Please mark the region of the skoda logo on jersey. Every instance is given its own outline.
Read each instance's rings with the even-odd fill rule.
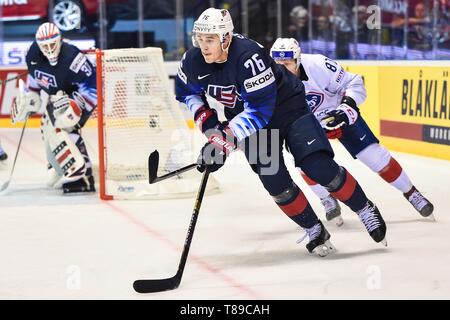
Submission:
[[[35,70],[34,75],[35,78],[38,84],[42,87],[48,89],[51,87],[57,87],[56,79],[54,75],[49,74],[39,70]]]
[[[321,93],[307,93],[305,97],[309,106],[311,111],[313,112],[323,103],[324,99],[324,95]]]
[[[225,107],[234,108],[237,100],[241,100],[234,85],[226,86],[208,85],[207,92],[207,94],[216,100],[220,103],[222,103]]]

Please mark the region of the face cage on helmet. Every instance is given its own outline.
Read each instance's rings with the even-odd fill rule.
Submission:
[[[37,42],[40,49],[40,50],[49,61],[50,65],[54,66],[57,64],[60,51],[61,47],[61,42],[60,37],[58,37],[50,40],[38,41]]]

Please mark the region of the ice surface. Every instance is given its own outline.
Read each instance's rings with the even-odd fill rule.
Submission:
[[[43,145],[38,129],[27,129],[14,176],[9,189],[0,195],[0,299],[341,299],[450,298],[450,162],[393,152],[417,187],[434,203],[436,223],[420,217],[400,193],[359,162],[352,159],[339,144],[334,144],[338,161],[351,171],[360,182],[368,195],[379,207],[387,223],[388,249],[373,242],[353,212],[343,206],[344,227],[339,228],[325,221],[324,213],[319,201],[306,186],[294,169],[289,169],[332,235],[332,241],[339,251],[323,259],[310,255],[302,244],[297,246],[296,241],[302,234],[295,224],[278,209],[240,154],[233,154],[224,168],[214,175],[221,184],[222,193],[205,197],[202,206],[189,257],[181,285],[177,290],[161,293],[141,295],[133,291],[132,284],[135,279],[168,277],[175,275],[195,199],[144,201],[122,201],[102,202],[96,195],[62,196],[60,191],[46,188],[46,163]],[[1,129],[0,140],[10,156],[7,164],[11,165],[20,131],[16,129]],[[8,167],[0,170],[0,182],[8,177]]]

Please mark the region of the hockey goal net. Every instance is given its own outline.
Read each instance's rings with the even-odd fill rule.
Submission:
[[[97,109],[98,119],[98,151],[99,155],[98,172],[100,195],[103,200],[116,199],[135,199],[174,198],[190,196],[195,193],[199,185],[200,175],[194,170],[173,178],[150,185],[148,181],[148,155],[154,150],[158,150],[160,155],[158,176],[195,162],[198,151],[198,137],[188,127],[180,105],[175,99],[173,85],[171,85],[163,63],[162,50],[158,48],[143,48],[141,49],[126,49],[96,50],[96,57],[98,105]],[[209,182],[209,190],[218,191],[218,183],[213,179]]]

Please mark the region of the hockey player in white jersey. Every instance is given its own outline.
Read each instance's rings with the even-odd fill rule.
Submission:
[[[55,187],[62,187],[64,193],[83,192],[95,192],[94,182],[91,163],[80,130],[84,125],[95,108],[97,103],[96,82],[96,73],[94,67],[80,50],[71,44],[62,41],[61,33],[55,25],[47,22],[41,25],[37,30],[35,39],[27,53],[26,60],[29,74],[26,85],[21,79],[19,83],[19,92],[12,109],[11,115],[13,123],[23,121],[31,114],[40,112],[41,104],[44,110],[41,120],[41,128],[47,156],[49,173],[50,178],[48,184]],[[41,90],[49,96],[49,102],[44,105],[41,100]]]
[[[366,100],[366,90],[361,76],[347,72],[336,62],[320,54],[301,54],[301,49],[297,41],[292,38],[278,38],[271,48],[271,56],[277,63],[282,64],[290,71],[301,79],[305,85],[306,97],[309,107],[326,132],[329,139],[338,139],[352,156],[353,158],[358,159],[387,182],[402,192],[404,196],[423,217],[429,217],[433,219],[433,204],[421,194],[412,183],[405,171],[385,147],[381,146],[379,142],[364,120],[359,111],[359,106]],[[326,189],[302,173],[305,180],[325,206],[327,220],[334,219],[339,226],[343,223],[338,202]]]

